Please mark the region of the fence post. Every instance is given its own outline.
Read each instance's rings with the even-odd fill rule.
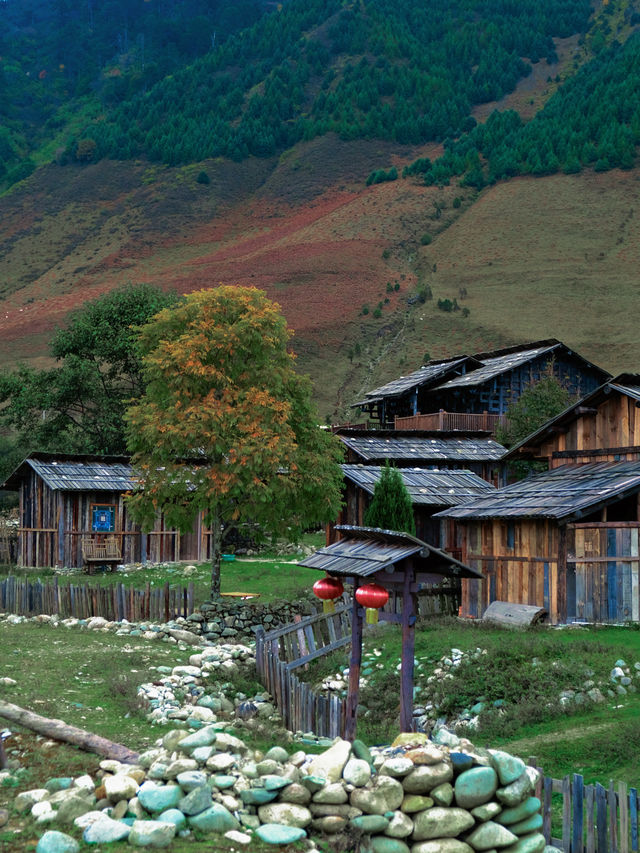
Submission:
[[[620,853],[629,853],[629,846],[628,842],[629,834],[629,818],[628,799],[627,786],[625,782],[620,781],[618,784],[618,800],[620,816],[619,825],[619,847]]]
[[[562,780],[563,813],[562,824],[562,845],[565,853],[570,853],[571,849],[571,783],[570,776],[566,775]]]
[[[574,774],[573,779],[572,804],[573,809],[572,822],[572,844],[571,848],[574,853],[582,853],[583,847],[583,810],[584,788],[584,780],[582,776],[578,774]]]

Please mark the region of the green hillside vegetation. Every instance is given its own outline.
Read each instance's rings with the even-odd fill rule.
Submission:
[[[516,111],[493,112],[484,125],[479,125],[459,139],[445,141],[446,153],[432,163],[425,157],[405,169],[404,176],[422,173],[427,184],[447,184],[453,176],[461,176],[461,184],[480,188],[486,184],[517,175],[544,175],[559,172],[576,173],[589,166],[600,172],[615,168],[629,169],[634,166],[636,145],[640,142],[640,33],[634,33],[624,45],[615,43],[584,66],[553,95],[542,111],[525,125]]]
[[[381,138],[409,145],[454,136],[473,127],[472,105],[500,98],[531,70],[528,61],[556,58],[552,37],[564,37],[586,30],[590,9],[588,0],[482,0],[436,0],[427,7],[412,0],[377,0],[346,6],[338,0],[291,0],[280,12],[261,18],[254,26],[229,39],[224,46],[118,106],[106,119],[86,127],[85,139],[95,142],[94,156],[124,159],[143,156],[174,165],[219,156],[241,159],[249,155],[266,156],[332,130],[344,139]]]
[[[108,108],[150,86],[171,72],[226,41],[230,34],[254,24],[267,9],[267,0],[164,0],[160,3],[141,0],[114,0],[78,3],[71,0],[4,0],[0,6],[0,178],[10,183],[28,175],[39,159],[37,148],[62,134],[59,143],[64,148],[68,129],[79,116],[85,121],[99,109]]]

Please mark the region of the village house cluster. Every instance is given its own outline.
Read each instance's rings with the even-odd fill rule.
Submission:
[[[413,503],[417,537],[483,575],[461,580],[461,614],[480,618],[490,603],[497,600],[545,608],[551,621],[640,621],[639,563],[640,497],[640,375],[623,374],[614,378],[555,339],[490,352],[433,361],[413,373],[375,389],[355,404],[370,423],[335,430],[344,446],[344,506],[336,524],[360,526],[385,461],[398,467]],[[110,543],[112,562],[207,560],[210,555],[210,531],[199,521],[188,535],[167,528],[160,514],[153,530],[145,534],[129,518],[124,497],[136,484],[127,458],[70,456],[33,453],[13,473],[4,487],[20,492],[19,564],[35,566],[89,566],[97,544]],[[494,435],[509,406],[531,384],[544,377],[550,366],[577,402],[507,452]],[[541,461],[547,470],[509,484],[508,465],[515,460]],[[341,535],[331,526],[327,542],[335,542]]]

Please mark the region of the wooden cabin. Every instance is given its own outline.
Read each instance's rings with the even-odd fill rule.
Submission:
[[[545,607],[553,623],[580,622],[640,622],[639,568],[640,494],[640,460],[615,462],[610,461],[559,467],[486,494],[468,503],[438,512],[434,517],[455,523],[454,546],[458,548],[462,562],[481,571],[485,581],[463,581],[461,614],[480,619],[489,604],[496,600]]]
[[[433,361],[414,372],[368,392],[363,400],[353,404],[382,426],[389,428],[400,425],[404,417],[429,416],[429,422],[414,422],[412,428],[431,429],[434,418],[439,414],[461,413],[467,415],[467,419],[459,426],[465,429],[481,429],[493,417],[493,430],[510,404],[516,401],[524,389],[539,380],[551,369],[573,396],[582,396],[589,393],[609,378],[610,374],[588,361],[555,338],[473,355],[463,355],[440,361]]]
[[[433,518],[434,513],[446,507],[457,506],[484,494],[495,492],[495,488],[470,471],[411,468],[400,468],[399,471],[413,503],[416,534],[420,539],[432,545],[449,551],[457,557],[453,544],[453,525]],[[345,502],[337,523],[341,525],[363,526],[365,512],[371,501],[375,487],[383,470],[382,466],[345,464],[341,466],[344,473],[345,483]],[[330,530],[329,541],[335,541],[335,536]]]
[[[534,460],[543,461],[551,468],[572,464],[581,464],[600,461],[631,461],[640,459],[640,375],[626,373],[609,380],[547,423],[508,452],[504,458],[509,461],[522,460]]]
[[[199,518],[193,531],[186,535],[165,526],[163,516],[159,515],[153,530],[145,534],[130,518],[124,498],[136,485],[129,459],[125,457],[111,457],[33,453],[10,476],[3,488],[19,491],[18,565],[24,566],[46,567],[53,566],[79,567],[83,565],[83,540],[85,544],[85,556],[94,551],[87,548],[87,543],[101,544],[108,539],[111,546],[111,563],[153,562],[208,559],[209,533]],[[115,559],[114,541],[122,559]]]
[[[347,464],[383,464],[387,461],[396,467],[403,468],[413,467],[424,468],[431,467],[450,470],[465,469],[495,486],[501,483],[503,466],[500,461],[506,452],[505,447],[492,439],[489,433],[439,432],[384,430],[361,430],[340,428],[336,433],[345,446]]]

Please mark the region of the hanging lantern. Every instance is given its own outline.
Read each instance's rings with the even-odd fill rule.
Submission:
[[[313,593],[323,601],[323,613],[329,613],[335,611],[334,599],[340,598],[344,591],[344,587],[341,581],[337,578],[328,575],[325,577],[315,582],[313,586]]]
[[[355,597],[357,602],[366,609],[365,620],[368,624],[377,624],[379,616],[378,610],[386,604],[389,598],[389,593],[384,587],[376,583],[370,583],[358,588],[355,593]]]

